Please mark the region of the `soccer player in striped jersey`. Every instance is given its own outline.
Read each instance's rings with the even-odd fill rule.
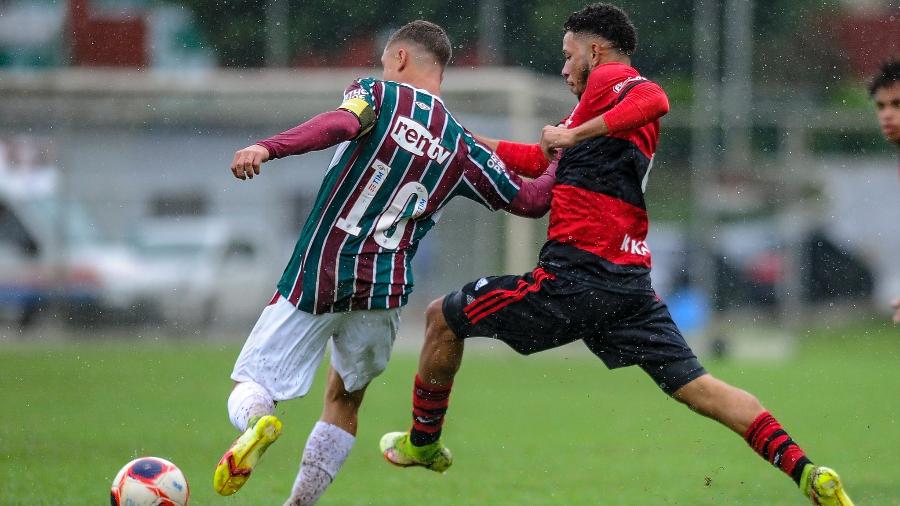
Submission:
[[[885,63],[881,68],[879,74],[874,77],[869,87],[869,93],[875,103],[880,128],[886,139],[900,149],[900,59]],[[894,323],[900,323],[900,297],[891,302],[895,312],[893,316]]]
[[[650,283],[650,251],[646,243],[648,219],[643,195],[659,136],[659,118],[669,110],[664,90],[639,74],[629,63],[637,42],[634,27],[623,10],[608,4],[592,4],[571,15],[565,23],[563,76],[580,101],[562,127],[544,127],[542,145],[524,145],[485,139],[513,170],[534,175],[549,164],[544,152],[563,147],[553,188],[548,239],[541,252],[539,267],[524,276],[495,276],[482,278],[430,304],[427,313],[426,336],[413,389],[413,423],[411,431],[386,433],[379,444],[386,459],[397,466],[421,466],[443,473],[452,463],[451,455],[440,439],[453,381],[461,363],[465,338],[484,335],[501,340],[521,354],[531,354],[580,340],[610,368],[636,365],[642,368],[664,392],[743,436],[757,453],[790,476],[815,505],[848,506],[852,504],[834,470],[814,465],[773,416],[750,394],[709,375],[686,343],[663,302],[656,295]]]
[[[237,359],[231,378],[236,382],[227,403],[231,421],[242,433],[222,457],[214,474],[214,489],[223,496],[235,493],[244,483],[265,449],[281,434],[282,424],[274,414],[275,402],[306,395],[329,339],[333,345],[323,413],[309,436],[288,505],[313,505],[333,479],[352,448],[357,428],[357,415],[367,384],[385,369],[399,323],[399,313],[414,285],[410,265],[419,242],[436,223],[442,209],[453,197],[464,196],[493,210],[502,209],[524,216],[539,217],[547,212],[554,167],[530,182],[506,170],[504,163],[457,122],[440,98],[440,86],[452,49],[443,28],[421,19],[405,25],[391,36],[382,55],[383,79],[361,78],[347,87],[341,105],[294,128],[236,152],[231,169],[236,178],[251,179],[260,174],[263,161],[339,145],[271,303],[264,310]]]

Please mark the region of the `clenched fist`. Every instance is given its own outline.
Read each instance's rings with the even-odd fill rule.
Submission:
[[[254,144],[237,151],[234,156],[231,166],[231,170],[235,177],[242,180],[251,179],[256,175],[260,175],[260,166],[269,159],[269,153],[266,148],[258,144]]]
[[[542,134],[540,142],[541,148],[545,156],[549,160],[553,160],[559,149],[570,147],[575,144],[573,137],[573,132],[565,127],[560,127],[547,125],[542,128]]]

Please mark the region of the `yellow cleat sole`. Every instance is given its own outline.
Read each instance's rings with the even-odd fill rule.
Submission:
[[[255,424],[239,436],[220,460],[216,467],[214,475],[214,489],[219,495],[228,496],[234,494],[243,486],[261,457],[268,447],[278,439],[282,432],[282,423],[276,416],[262,416]]]

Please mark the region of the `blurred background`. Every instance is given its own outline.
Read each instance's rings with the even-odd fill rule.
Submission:
[[[381,74],[376,65],[387,35],[410,19],[425,18],[446,26],[454,45],[454,58],[444,84],[445,102],[469,129],[491,136],[536,143],[541,126],[564,119],[576,102],[560,78],[562,22],[585,1],[387,1],[55,0],[0,0],[0,340],[68,339],[104,334],[243,339],[272,293],[321,182],[330,151],[267,163],[262,177],[242,183],[227,170],[234,151],[339,105],[342,90],[356,77]],[[694,347],[705,353],[789,353],[795,338],[810,328],[859,318],[888,319],[889,300],[900,295],[900,184],[896,149],[881,138],[865,85],[883,61],[900,56],[900,3],[875,0],[622,0],[638,29],[639,45],[632,64],[666,89],[671,103],[647,191],[654,284]],[[534,266],[547,223],[489,213],[468,201],[457,201],[423,244],[415,261],[416,290],[404,316],[409,337],[421,334],[421,312],[430,300],[481,275],[526,272]]]

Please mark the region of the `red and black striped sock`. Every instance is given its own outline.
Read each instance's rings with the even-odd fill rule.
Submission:
[[[436,442],[440,437],[445,414],[449,403],[449,397],[452,385],[440,386],[429,385],[416,374],[413,395],[413,424],[410,434],[410,440],[414,446],[425,446]]]
[[[758,454],[790,476],[799,485],[803,469],[811,461],[805,456],[805,452],[793,441],[777,420],[767,411],[759,415],[752,423],[744,435],[746,441]]]

